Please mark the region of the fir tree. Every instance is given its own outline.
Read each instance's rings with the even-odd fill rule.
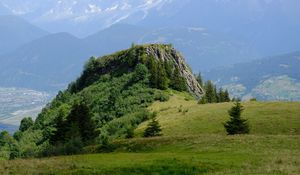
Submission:
[[[159,136],[163,135],[159,132],[161,132],[161,127],[155,117],[154,117],[151,122],[147,125],[147,127],[144,132],[144,137],[149,137]]]
[[[218,103],[220,102],[220,100],[218,94],[216,85],[214,85],[213,88],[213,94],[215,101],[212,102]]]
[[[66,136],[70,138],[74,136],[75,136],[75,138],[78,133],[80,138],[81,137],[83,142],[85,142],[93,140],[97,135],[96,130],[96,126],[94,121],[92,120],[91,115],[91,114],[88,107],[85,102],[81,101],[79,102],[75,102],[75,103],[72,107],[71,111],[66,120],[68,131],[72,131],[71,130],[74,132],[69,132],[67,133],[71,134]],[[75,132],[74,129],[78,129],[78,132]]]
[[[228,90],[226,89],[224,93],[224,102],[230,102],[230,98]]]
[[[157,86],[158,72],[157,74],[158,69],[157,64],[154,58],[149,58],[147,65],[150,73],[150,84],[153,88],[157,88]]]
[[[31,117],[26,117],[28,118],[23,118],[21,121],[19,129],[22,133],[23,132],[30,128],[32,126],[33,126],[34,123]]]
[[[209,81],[206,82],[205,87],[205,97],[208,103],[212,103],[216,102],[216,99],[214,87],[213,83],[209,80]]]
[[[200,71],[196,77],[196,79],[200,86],[203,87],[203,79],[201,74]]]
[[[176,90],[181,91],[185,91],[187,89],[186,85],[185,81],[186,82],[185,80],[180,74],[178,67],[175,67],[171,80],[171,87]]]
[[[228,111],[228,113],[230,116],[230,120],[225,123],[224,122],[224,126],[228,134],[228,135],[241,134],[245,134],[249,133],[249,126],[246,119],[242,119],[241,117],[241,113],[242,113],[244,109],[240,102],[236,102],[234,106]]]
[[[167,76],[167,74],[164,66],[160,64],[158,64],[157,76],[155,77],[157,78],[156,81],[156,86],[157,84],[156,88],[163,90],[167,89],[168,88],[169,80]]]
[[[225,93],[222,88],[220,88],[218,94],[218,98],[220,103],[225,102]]]

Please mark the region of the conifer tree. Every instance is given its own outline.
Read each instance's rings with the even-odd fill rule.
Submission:
[[[214,103],[216,100],[214,88],[214,85],[213,84],[210,80],[206,82],[205,87],[205,97],[208,103]]]
[[[228,90],[226,89],[224,93],[224,102],[230,102],[230,98]]]
[[[66,121],[68,126],[68,131],[70,131],[75,129],[78,127],[79,132],[77,133],[81,134],[78,136],[81,137],[83,142],[91,141],[92,140],[97,136],[96,131],[96,126],[94,121],[92,120],[91,115],[91,114],[88,107],[85,102],[81,101],[79,102],[75,102],[75,103],[72,107],[70,114],[68,116]],[[76,134],[74,136],[76,137],[77,132],[71,132],[73,133],[67,132],[71,135],[66,136],[68,137],[72,137],[72,134]]]
[[[178,67],[175,67],[171,80],[171,87],[176,90],[181,91],[185,91],[187,89],[186,85],[185,80],[180,74]]]
[[[157,84],[156,88],[164,90],[168,88],[169,80],[167,76],[167,74],[164,66],[160,64],[158,64],[157,76],[155,77],[157,78],[156,81],[156,86]]]
[[[25,117],[27,118],[23,118],[21,121],[19,129],[22,133],[23,132],[30,128],[32,126],[33,126],[34,123],[31,117]]]
[[[220,88],[218,94],[219,101],[220,103],[225,102],[225,93],[222,88]]]
[[[158,69],[157,64],[154,58],[149,58],[147,65],[150,73],[150,84],[153,88],[157,88],[157,86],[158,72],[157,74]]]
[[[230,116],[230,120],[225,123],[224,122],[224,126],[228,134],[228,135],[241,134],[246,134],[250,132],[249,126],[246,119],[242,119],[241,117],[241,113],[242,113],[244,109],[240,102],[236,102],[234,106],[228,111],[228,113]]]
[[[159,136],[163,135],[161,133],[161,127],[155,117],[154,118],[153,117],[151,121],[147,126],[147,127],[144,132],[144,137],[150,137]]]
[[[196,77],[196,79],[200,86],[203,87],[203,79],[201,74],[200,71]]]
[[[213,88],[213,95],[215,100],[212,102],[216,103],[219,103],[220,101],[218,94],[216,85],[214,85]]]
[[[79,138],[80,139],[81,139],[83,143],[86,143],[93,140],[97,135],[95,122],[91,119],[91,114],[88,107],[85,102],[81,101],[76,101],[73,105],[71,110],[65,121],[63,115],[58,115],[58,116],[55,120],[55,124],[56,130],[52,136],[51,135],[50,142],[51,144],[62,143],[66,143],[70,140]]]

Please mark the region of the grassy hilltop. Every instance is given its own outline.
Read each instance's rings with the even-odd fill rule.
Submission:
[[[118,139],[113,142],[111,152],[69,156],[51,157],[51,158],[5,161],[0,161],[0,172],[7,174],[118,174],[221,174],[300,174],[300,118],[299,114],[300,102],[247,102],[243,103],[245,110],[242,117],[249,119],[249,123],[251,127],[251,133],[247,135],[227,136],[221,123],[228,119],[227,111],[232,105],[232,103],[211,104],[200,105],[187,94],[173,91],[169,91],[171,98],[166,102],[155,102],[147,109],[158,112],[158,120],[162,126],[163,136],[151,138],[144,138],[140,137],[147,123],[147,121],[139,125],[135,131],[135,137],[132,139]],[[97,150],[97,146],[86,148],[88,150]]]

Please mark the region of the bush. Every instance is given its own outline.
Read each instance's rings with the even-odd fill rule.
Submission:
[[[164,92],[159,91],[158,90],[155,94],[154,100],[159,100],[160,102],[164,102],[169,100],[170,96],[169,98],[169,95]]]
[[[240,102],[236,102],[235,104],[228,112],[230,116],[230,120],[225,123],[224,126],[228,134],[228,135],[241,134],[245,134],[249,133],[249,126],[247,122],[247,120],[241,118],[241,113],[242,113],[244,109]]]
[[[201,97],[201,98],[198,102],[198,104],[207,104],[208,103],[205,97]]]

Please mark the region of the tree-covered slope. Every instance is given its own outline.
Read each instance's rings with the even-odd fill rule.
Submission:
[[[68,154],[81,152],[83,147],[92,144],[100,144],[104,145],[108,142],[116,138],[132,137],[133,131],[138,124],[156,115],[146,109],[155,101],[164,101],[168,100],[169,96],[167,89],[190,92],[195,98],[199,98],[204,92],[189,69],[180,53],[175,50],[171,45],[142,45],[140,46],[133,46],[129,49],[98,58],[91,58],[84,67],[84,71],[78,79],[70,84],[66,90],[60,91],[54,100],[46,106],[38,116],[33,124],[26,119],[22,120],[19,128],[26,128],[19,131],[14,134],[15,143],[9,146],[11,153],[5,156],[8,158],[35,156],[39,155]]]

